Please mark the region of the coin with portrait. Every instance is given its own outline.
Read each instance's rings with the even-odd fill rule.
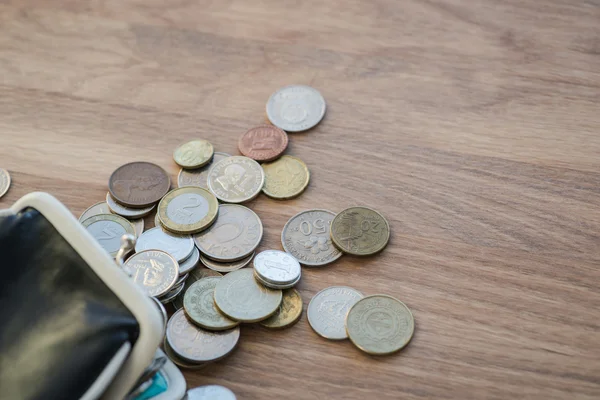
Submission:
[[[264,173],[262,167],[255,161],[247,157],[241,156],[233,156],[224,159],[214,164],[211,168],[208,175],[208,186],[211,192],[220,200],[227,203],[242,203],[254,199],[260,192],[263,186],[265,179]]]
[[[326,107],[325,100],[318,90],[306,85],[291,85],[279,89],[269,97],[266,107],[267,117],[271,123],[287,132],[298,132],[307,130],[313,127],[319,123],[325,115]]]
[[[147,162],[133,162],[121,166],[112,173],[109,179],[109,191],[114,200],[122,205],[133,208],[143,208],[148,207],[158,202],[168,191],[170,187],[170,178],[164,169],[155,164]]]
[[[166,252],[158,250],[146,250],[135,254],[128,259],[124,264],[124,268],[132,274],[133,281],[145,290],[150,296],[157,297],[167,294],[174,286],[179,276],[178,264],[176,260]]]

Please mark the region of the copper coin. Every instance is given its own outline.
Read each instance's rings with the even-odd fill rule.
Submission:
[[[114,200],[125,206],[135,208],[142,208],[150,206],[158,202],[170,189],[170,178],[164,169],[155,164],[147,162],[132,162],[122,166],[113,172],[109,179],[109,191]]]
[[[282,155],[288,145],[288,137],[285,131],[274,126],[265,125],[250,129],[245,134],[241,136],[238,142],[238,146],[241,153],[245,156],[261,162],[274,160]]]

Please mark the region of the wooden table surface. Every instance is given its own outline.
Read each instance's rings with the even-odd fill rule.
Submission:
[[[596,399],[600,397],[600,9],[599,0],[417,0],[311,0],[219,1],[163,0],[0,0],[0,166],[10,171],[14,185],[0,203],[4,207],[30,191],[48,191],[65,203],[76,215],[106,196],[108,175],[121,164],[135,160],[153,161],[167,169],[175,181],[178,170],[170,155],[178,144],[197,137],[210,140],[218,151],[237,154],[236,141],[245,130],[263,122],[267,97],[280,86],[296,83],[312,85],[324,94],[328,107],[324,121],[314,130],[290,135],[288,154],[303,158],[313,174],[309,188],[298,199],[280,202],[261,196],[248,205],[261,216],[266,231],[260,249],[281,248],[280,231],[287,220],[302,209],[327,208],[337,212],[351,205],[369,205],[381,211],[391,223],[392,241],[381,255],[363,259],[346,256],[327,268],[305,269],[299,287],[306,306],[315,292],[332,285],[349,285],[367,294],[386,293],[403,300],[414,312],[417,331],[408,347],[394,356],[377,358],[364,355],[349,342],[333,342],[320,338],[308,326],[306,315],[291,329],[273,332],[254,325],[243,326],[240,346],[230,357],[204,369],[185,373],[189,387],[212,383],[228,386],[242,399],[514,399]]]

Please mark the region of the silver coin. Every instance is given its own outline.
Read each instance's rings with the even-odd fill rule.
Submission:
[[[136,219],[142,218],[149,214],[157,205],[153,205],[149,207],[137,209],[132,208],[121,205],[115,201],[109,193],[107,193],[106,198],[106,203],[111,211],[111,212],[127,218],[131,218]]]
[[[310,86],[300,85],[291,85],[282,88],[273,93],[269,99],[266,106],[266,110],[268,118],[272,124],[288,132],[297,132],[307,130],[317,125],[323,119],[326,109],[326,104],[324,99],[320,92]]]
[[[183,284],[179,286],[174,288],[169,292],[160,298],[160,302],[163,304],[167,304],[173,301],[178,296],[183,292],[185,284]]]
[[[258,162],[247,157],[241,156],[232,156],[213,164],[208,174],[208,186],[210,191],[220,200],[227,203],[242,203],[254,199],[261,191],[263,187],[265,179],[264,171]]]
[[[219,152],[215,152],[212,161],[207,165],[201,168],[192,170],[181,169],[178,175],[178,187],[195,186],[203,188],[208,190],[208,186],[207,179],[210,168],[213,164],[223,159],[231,156],[230,154]]]
[[[200,253],[196,247],[194,247],[190,256],[186,259],[181,262],[180,263],[179,268],[180,274],[186,274],[190,272],[197,265],[200,258]]]
[[[201,262],[208,268],[217,272],[226,273],[238,270],[248,265],[254,256],[255,253],[252,253],[251,255],[243,259],[231,262],[221,262],[213,260],[207,257],[203,253],[200,257]]]
[[[106,250],[113,258],[117,253],[121,246],[121,237],[125,234],[135,235],[135,231],[133,225],[126,219],[117,215],[111,214],[99,214],[83,220],[82,224],[90,234],[94,237],[104,250]]]
[[[334,286],[322,290],[313,297],[310,302],[307,311],[307,317],[310,325],[316,333],[325,338],[333,340],[342,340],[348,338],[345,325],[345,319],[347,314],[351,307],[363,297],[361,293],[350,287],[338,286]]]
[[[149,296],[158,297],[165,295],[173,288],[179,276],[177,261],[170,255],[164,251],[156,250],[146,250],[137,253],[130,257],[124,264],[124,268],[132,273],[132,280],[144,289]]]
[[[130,220],[130,223],[134,226],[136,238],[140,238],[138,237],[143,233],[144,229],[144,219],[142,218],[138,219],[136,219]]]
[[[103,214],[111,214],[111,212],[106,202],[100,202],[91,206],[83,212],[79,218],[79,222],[82,222],[88,218],[96,215]]]
[[[4,196],[7,192],[10,187],[11,183],[11,179],[10,175],[7,170],[0,168],[0,198]]]
[[[300,265],[296,259],[287,253],[277,250],[267,250],[259,253],[255,256],[253,263],[256,274],[263,280],[264,280],[275,285],[285,285],[298,280],[301,274],[301,269]]]
[[[187,400],[236,400],[235,394],[229,389],[225,387],[218,385],[205,385],[207,386],[202,386],[188,390],[187,395]]]
[[[175,284],[174,287],[178,287],[179,285],[184,284],[185,280],[189,277],[189,273],[187,273],[183,275],[180,274],[178,279]]]
[[[277,289],[281,290],[288,289],[293,287],[300,281],[301,277],[301,275],[297,277],[297,279],[289,283],[285,284],[275,284],[271,282],[265,280],[261,277],[255,271],[254,276],[256,280],[264,286],[269,288],[272,289]]]
[[[179,263],[189,257],[192,253],[194,248],[194,242],[190,235],[177,235],[164,231],[160,228],[155,227],[143,233],[137,241],[135,248],[136,252],[152,249],[161,250],[166,252],[173,256]]]

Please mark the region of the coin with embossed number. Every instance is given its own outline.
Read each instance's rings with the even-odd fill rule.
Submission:
[[[298,158],[285,155],[273,162],[262,164],[265,175],[265,183],[262,190],[268,196],[280,200],[293,198],[301,194],[308,185],[310,178],[310,173],[305,163]]]
[[[132,224],[127,220],[120,216],[112,214],[99,214],[88,218],[83,221],[82,224],[86,229],[109,254],[114,257],[118,251],[121,245],[121,237],[125,234],[135,235],[135,230]]]
[[[7,170],[0,168],[0,198],[4,196],[7,192],[10,187],[11,183],[11,178],[9,173]]]
[[[330,230],[331,222],[336,215],[332,212],[327,210],[315,209],[311,209],[299,213],[292,217],[285,225],[282,231],[281,238],[284,250],[292,255],[302,264],[306,266],[321,266],[326,265],[336,260],[344,254],[333,245],[330,236]]]
[[[326,109],[326,104],[324,99],[320,92],[310,86],[300,85],[291,85],[282,88],[273,93],[269,99],[266,106],[267,117],[272,124],[288,132],[298,132],[307,130],[318,124],[324,116]]]
[[[93,216],[101,214],[111,214],[112,212],[108,206],[107,202],[100,202],[93,205],[84,211],[79,218],[79,221],[82,222],[86,219]],[[132,219],[128,221],[133,225],[135,231],[135,235],[137,239],[143,233],[144,229],[144,221],[143,217],[138,219]]]
[[[107,193],[106,198],[106,202],[111,212],[122,216],[129,219],[137,219],[142,218],[149,214],[156,206],[154,204],[149,207],[143,208],[132,208],[121,205],[115,201],[109,193]]]
[[[188,400],[236,400],[235,394],[229,389],[225,387],[218,385],[207,385],[188,390],[186,398]]]
[[[280,286],[289,284],[298,280],[301,274],[301,267],[297,260],[292,256],[285,252],[277,250],[265,250],[256,255],[253,262],[255,272],[262,281]]]
[[[187,169],[193,169],[202,167],[211,161],[214,151],[212,144],[205,140],[193,140],[178,147],[173,154],[174,161],[180,166]]]
[[[223,262],[215,261],[207,257],[202,254],[200,257],[201,262],[209,269],[223,273],[226,273],[238,270],[248,265],[254,256],[254,252],[251,255],[247,257],[240,260],[229,262]]]
[[[215,287],[222,277],[208,277],[195,282],[188,288],[184,296],[184,308],[187,315],[192,322],[205,329],[216,331],[230,329],[238,325],[240,323],[230,319],[224,315],[216,308],[214,300],[214,291]]]
[[[272,329],[280,329],[288,327],[298,321],[302,314],[303,303],[299,292],[295,289],[287,289],[283,291],[283,296],[282,303],[275,314],[267,319],[260,322],[261,325]]]
[[[203,188],[208,190],[208,186],[207,179],[209,170],[212,165],[213,164],[223,159],[231,156],[230,154],[219,152],[214,152],[214,156],[210,163],[201,168],[196,169],[192,170],[182,168],[178,175],[178,186],[181,187],[194,186]]]
[[[342,340],[348,337],[345,326],[345,321],[346,315],[352,306],[364,296],[361,293],[350,287],[338,286],[334,286],[322,290],[313,297],[308,305],[307,316],[309,323],[313,330],[322,337],[333,340]]]
[[[238,144],[240,152],[245,156],[260,162],[267,161],[271,161],[281,156],[288,145],[288,136],[283,130],[271,125],[265,125],[252,128],[240,137]]]
[[[125,262],[124,267],[132,273],[132,278],[136,284],[144,288],[148,295],[155,297],[159,297],[168,293],[174,286],[179,276],[178,263],[173,257],[164,251],[156,250],[147,250],[136,253]]]
[[[276,312],[282,300],[282,294],[281,290],[273,290],[266,287],[259,283],[255,280],[251,269],[242,269],[230,273],[226,275],[216,284],[214,297],[216,305],[220,311],[232,319],[241,322],[257,322],[266,319]]]
[[[214,222],[217,216],[219,205],[218,201],[214,195],[205,189],[194,187],[185,187],[172,190],[160,201],[157,213],[162,226],[169,231],[179,234],[190,234],[199,232],[204,230]]]
[[[407,306],[399,300],[387,295],[371,295],[359,300],[350,310],[347,315],[346,322],[347,333],[352,343],[365,352],[374,355],[384,355],[398,351],[407,345],[414,333],[414,318]]]
[[[257,214],[248,208],[240,205],[228,204],[224,204],[219,206],[219,213],[215,222],[211,227],[204,231],[194,235],[194,240],[198,248],[203,254],[212,259],[222,262],[229,262],[243,259],[252,254],[259,244],[262,238],[263,232],[263,227],[260,219]]]
[[[173,351],[180,357],[186,360],[194,363],[216,361],[226,356],[234,349],[238,342],[240,335],[240,330],[239,326],[229,330],[223,331],[209,331],[198,327],[189,321],[183,309],[181,309],[173,314],[167,325],[166,336],[168,343]]]
[[[109,178],[109,191],[113,198],[119,203],[125,206],[135,208],[143,208],[148,207],[158,202],[168,191],[170,187],[170,178],[164,169],[155,164],[147,162],[133,162],[124,165],[116,169]]]
[[[370,255],[377,253],[382,250],[387,245],[390,235],[390,229],[387,220],[378,212],[372,209],[365,207],[351,207],[340,212],[333,220],[331,224],[331,238],[334,244],[341,250],[346,253],[359,256]]]
[[[264,173],[262,167],[255,161],[247,157],[241,156],[233,156],[224,159],[214,164],[211,168],[208,175],[208,186],[211,192],[220,200],[227,203],[242,203],[254,199],[260,192],[263,186],[265,179]]]
[[[204,267],[197,267],[189,272],[189,275],[185,283],[183,291],[180,295],[175,298],[172,304],[176,310],[183,308],[183,300],[185,293],[190,286],[195,282],[206,277],[218,276],[219,277],[224,276],[220,273],[209,269]]]
[[[192,253],[194,249],[194,243],[190,235],[176,235],[163,230],[159,227],[155,227],[144,232],[137,241],[135,248],[136,252],[152,249],[165,251],[174,257],[179,262],[186,260]]]

